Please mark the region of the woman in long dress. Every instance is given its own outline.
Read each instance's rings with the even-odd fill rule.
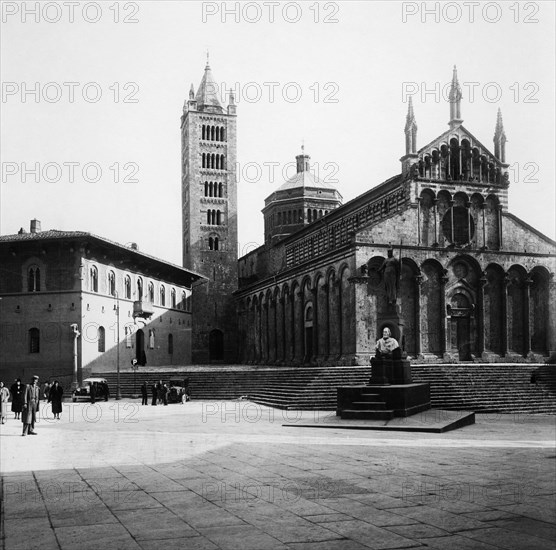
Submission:
[[[0,381],[0,420],[1,424],[4,424],[7,418],[8,403],[10,395],[8,388],[4,387],[4,383]]]
[[[50,388],[49,393],[48,402],[52,403],[52,412],[55,419],[60,419],[60,415],[62,411],[62,405],[63,389],[60,385],[56,379]]]
[[[11,409],[15,414],[15,419],[19,419],[23,408],[23,404],[25,387],[20,378],[17,378],[15,382],[11,386],[10,390],[12,397],[12,404]]]

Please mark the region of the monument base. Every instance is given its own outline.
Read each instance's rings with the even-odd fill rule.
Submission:
[[[395,417],[406,417],[430,409],[430,385],[426,383],[412,383],[408,384],[399,384],[337,387],[337,409],[336,414],[343,419],[377,419],[388,420]]]

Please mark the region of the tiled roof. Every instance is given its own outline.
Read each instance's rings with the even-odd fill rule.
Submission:
[[[26,233],[7,235],[0,235],[0,243],[11,243],[65,239],[88,239],[97,241],[103,244],[111,246],[117,249],[123,249],[132,254],[135,254],[151,261],[161,263],[168,267],[192,274],[194,279],[200,279],[207,278],[202,275],[191,270],[132,248],[88,232],[76,231],[47,230],[34,233]]]

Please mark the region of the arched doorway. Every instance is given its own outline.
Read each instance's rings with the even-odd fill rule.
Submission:
[[[223,360],[224,345],[223,338],[223,332],[217,329],[213,329],[209,334],[209,361],[219,361]]]
[[[138,364],[142,366],[146,365],[145,342],[145,338],[143,330],[139,329],[136,333],[136,357]]]
[[[452,347],[458,350],[460,361],[469,361],[472,359],[471,354],[471,319],[472,307],[468,298],[463,293],[457,293],[452,297],[449,311],[451,318]]]

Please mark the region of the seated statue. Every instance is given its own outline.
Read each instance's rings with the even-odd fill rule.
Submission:
[[[383,330],[383,336],[377,341],[376,348],[376,358],[381,359],[385,359],[394,360],[401,359],[401,350],[398,343],[396,339],[391,336],[391,330],[386,326]]]

